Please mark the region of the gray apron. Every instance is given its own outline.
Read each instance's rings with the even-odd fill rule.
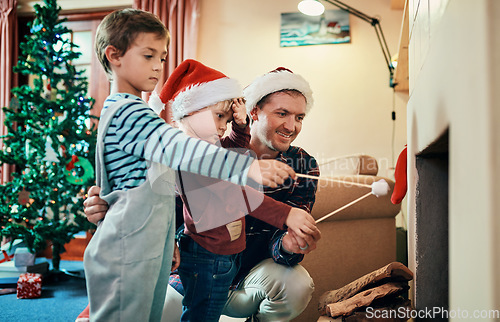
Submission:
[[[104,165],[104,137],[113,116],[126,101],[122,99],[109,107],[101,117],[99,126],[96,155],[97,184],[101,187],[101,198],[108,202],[109,206],[105,219],[101,222],[85,251],[84,264],[90,307],[90,321],[160,321],[170,272],[174,245],[175,225],[175,177],[172,169],[157,163],[149,164],[147,181],[138,187],[125,191],[111,191]]]

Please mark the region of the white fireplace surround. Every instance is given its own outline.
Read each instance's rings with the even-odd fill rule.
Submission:
[[[429,236],[417,236],[416,217],[422,214],[416,213],[418,175],[415,155],[423,151],[449,127],[449,211],[448,216],[449,240],[449,310],[465,310],[470,313],[469,320],[473,321],[472,315],[475,310],[500,310],[500,209],[500,22],[500,0],[409,0],[408,6],[410,21],[409,67],[410,75],[410,93],[407,112],[408,150],[409,267],[416,273],[415,283],[418,283],[418,262],[415,254],[416,242]]]

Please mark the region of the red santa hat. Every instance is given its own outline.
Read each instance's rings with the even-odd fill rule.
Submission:
[[[267,95],[282,90],[296,90],[303,94],[306,100],[306,112],[309,111],[313,104],[312,91],[307,81],[302,76],[295,74],[289,69],[282,67],[278,67],[278,68],[268,73],[258,77],[248,86],[243,90],[243,94],[246,100],[246,106],[248,114],[249,114],[260,100]]]
[[[187,115],[198,110],[225,100],[241,97],[242,95],[241,87],[237,81],[228,77],[222,73],[203,64],[195,60],[189,59],[182,62],[173,72],[164,85],[159,96],[161,100],[164,104],[170,103],[172,112],[173,119],[178,120]]]

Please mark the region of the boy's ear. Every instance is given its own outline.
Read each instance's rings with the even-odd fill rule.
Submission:
[[[108,45],[105,50],[105,53],[106,57],[111,65],[113,65],[117,66],[120,64],[120,60],[118,59],[122,56],[121,54],[116,47],[112,46],[113,45]]]

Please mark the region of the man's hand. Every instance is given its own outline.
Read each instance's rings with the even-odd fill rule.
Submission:
[[[285,235],[282,240],[282,247],[290,253],[307,254],[317,248],[316,243],[321,237],[320,230],[317,230],[317,234],[313,235],[309,235],[304,239],[302,239],[293,233],[293,231],[288,231]],[[301,244],[305,243],[305,246],[300,246],[299,239]]]
[[[247,126],[247,114],[246,109],[245,102],[244,98],[235,98],[237,99],[233,99],[233,103],[232,103],[231,107],[233,111],[233,117],[234,123],[236,123],[239,127],[243,128]]]
[[[292,179],[296,179],[296,175],[294,170],[291,167],[284,163],[276,160],[266,159],[262,160],[254,160],[249,169],[247,176],[255,181],[260,184],[268,186],[275,189],[278,185],[283,184],[288,177],[292,177]]]
[[[180,263],[180,252],[178,247],[176,243],[175,244],[172,261],[171,271],[173,271],[177,269],[179,267]]]
[[[97,186],[92,186],[88,191],[88,195],[87,199],[83,203],[84,207],[84,211],[88,221],[92,223],[96,224],[105,217],[106,213],[108,209],[108,205],[107,202],[100,198],[99,195],[101,188]]]

